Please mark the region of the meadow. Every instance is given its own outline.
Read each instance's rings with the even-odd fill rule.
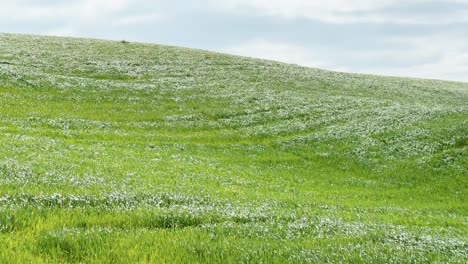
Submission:
[[[127,42],[6,34],[0,34],[0,263],[466,263],[468,253],[468,83],[378,76],[335,72],[185,48]]]

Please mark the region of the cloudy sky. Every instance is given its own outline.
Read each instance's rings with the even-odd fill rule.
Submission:
[[[36,0],[0,0],[0,32],[99,38],[157,43],[204,49],[246,56],[264,58],[308,66],[341,71],[464,81],[468,81],[468,0],[170,0]]]

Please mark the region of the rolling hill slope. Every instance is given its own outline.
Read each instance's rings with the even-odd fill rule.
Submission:
[[[155,45],[97,40],[0,34],[0,262],[106,262],[119,263],[142,262],[231,262],[235,263],[368,262],[464,262],[468,257],[468,83],[463,83],[340,73],[189,49]]]

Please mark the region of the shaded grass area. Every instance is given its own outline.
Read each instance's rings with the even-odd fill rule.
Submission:
[[[345,74],[187,49],[144,44],[1,34],[0,42],[0,262],[84,262],[88,263],[169,262],[285,263],[350,262],[385,263],[443,262],[462,263],[468,256],[468,147],[468,85],[463,83]]]

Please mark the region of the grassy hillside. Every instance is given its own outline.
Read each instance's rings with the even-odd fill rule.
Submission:
[[[154,45],[95,40],[0,34],[0,262],[18,263],[65,262],[110,263],[157,262],[288,263],[319,262],[444,262],[463,263],[468,257],[468,84],[451,82],[346,74],[189,49]]]

